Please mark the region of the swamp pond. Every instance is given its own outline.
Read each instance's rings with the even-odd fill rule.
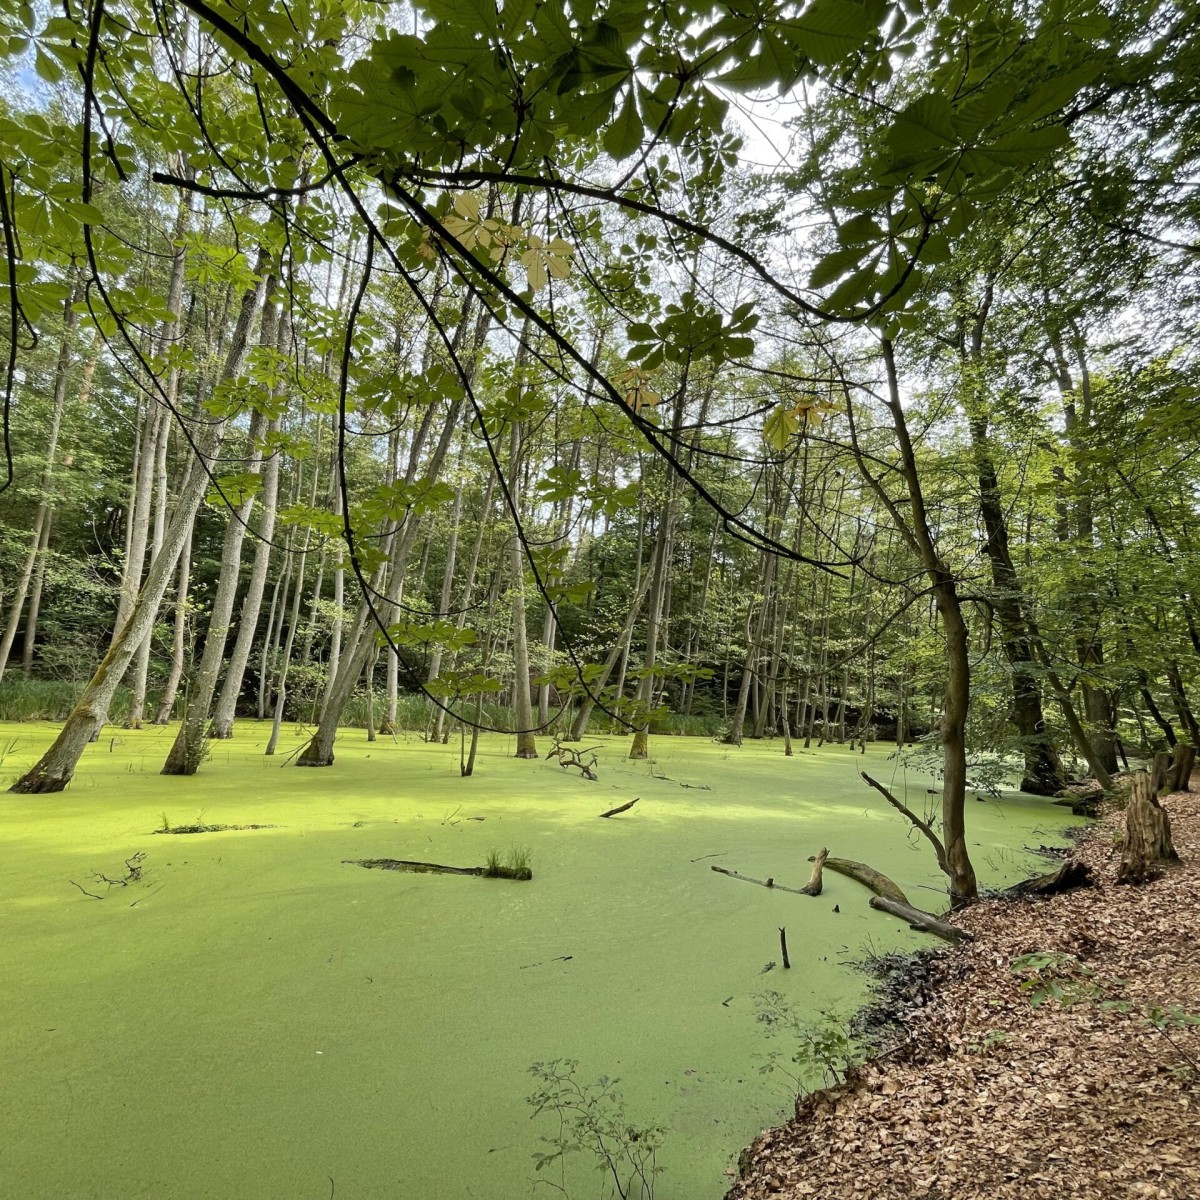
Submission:
[[[865,979],[849,962],[933,942],[869,907],[863,887],[828,871],[820,898],[770,891],[710,871],[713,864],[799,888],[818,849],[871,863],[936,910],[945,900],[931,852],[856,774],[864,766],[920,811],[931,783],[872,746],[864,757],[836,745],[786,758],[778,741],[733,748],[698,739],[652,738],[652,763],[626,761],[626,740],[601,738],[597,783],[548,761],[514,761],[509,737],[482,738],[474,777],[459,778],[457,745],[426,745],[414,734],[367,743],[361,730],[343,731],[332,769],[283,766],[302,734],[288,728],[276,758],[262,757],[268,727],[239,721],[234,741],[211,743],[211,757],[191,780],[158,775],[174,729],[104,730],[63,795],[0,797],[0,1014],[4,1088],[0,1100],[0,1193],[14,1200],[200,1200],[393,1200],[500,1200],[537,1195],[533,1155],[558,1128],[553,1114],[532,1119],[533,1062],[578,1058],[580,1081],[616,1076],[631,1123],[666,1126],[656,1200],[717,1200],[744,1144],[790,1113],[793,1083],[761,1069],[777,1046],[756,1018],[756,998],[771,989],[814,1019],[825,1009],[848,1016],[864,997]],[[1060,843],[1071,814],[1044,800],[1011,793],[968,804],[968,840],[983,887],[1014,882],[1039,864],[1027,847]],[[531,883],[362,869],[343,860],[391,857],[473,867],[516,846],[531,850]],[[35,760],[56,733],[50,724],[0,725],[0,788]],[[575,1154],[567,1178],[572,1197],[605,1195],[593,1162]],[[274,826],[162,837],[166,823]],[[96,873],[119,879],[140,852],[141,878],[125,887],[93,883]],[[763,968],[779,959],[779,925],[787,928],[792,970]],[[638,796],[637,806],[607,821],[597,814]]]

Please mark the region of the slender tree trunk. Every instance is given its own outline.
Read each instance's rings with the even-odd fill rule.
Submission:
[[[307,545],[311,531],[306,529],[303,534],[303,542],[296,561],[296,585],[293,591],[292,606],[286,640],[282,648],[276,683],[272,727],[264,753],[267,757],[274,755],[278,742],[287,694],[287,678],[296,632],[300,617]],[[285,569],[287,577],[291,578],[293,551],[290,539],[285,554]]]
[[[516,758],[537,759],[531,691],[524,586],[524,546],[521,538],[514,528],[510,558],[510,576],[512,615],[514,672],[513,685],[513,716],[516,733]],[[509,489],[513,510],[519,514],[521,503],[520,475],[522,451],[520,422],[514,419],[511,424],[509,455]]]
[[[61,791],[70,782],[82,752],[100,730],[112,698],[142,639],[151,629],[180,554],[190,532],[209,481],[204,470],[194,469],[189,474],[164,537],[163,549],[149,571],[127,622],[116,634],[107,653],[81,695],[54,743],[30,770],[11,787],[14,792],[45,793]],[[260,289],[257,283],[244,293],[237,323],[222,374],[225,379],[233,379],[241,373]],[[226,421],[212,419],[199,427],[195,441],[201,460],[211,464],[218,455],[226,429]]]
[[[186,644],[188,600],[190,581],[192,532],[189,528],[180,556],[174,613],[171,666],[159,702],[159,706],[154,721],[154,725],[166,725],[170,720],[186,660]]]
[[[338,724],[346,704],[364,669],[368,657],[376,645],[377,621],[387,625],[394,619],[396,606],[402,597],[408,556],[421,530],[421,515],[410,513],[401,528],[393,534],[388,560],[374,572],[369,583],[370,596],[365,596],[359,606],[349,642],[349,652],[342,655],[327,691],[316,733],[296,761],[298,766],[329,766],[334,760],[333,748]],[[427,465],[426,478],[431,483],[438,479],[461,409],[461,402],[455,402],[447,415],[440,439]],[[424,438],[416,436],[410,449],[407,481],[415,481]],[[423,427],[426,431],[433,420],[431,408]],[[375,596],[380,590],[385,592],[381,600]]]
[[[161,771],[164,775],[193,775],[202,761],[210,710],[223,663],[240,577],[242,548],[256,498],[254,493],[233,507],[227,522],[217,583],[200,663],[189,691],[187,711]],[[275,350],[278,325],[278,310],[275,305],[275,278],[274,274],[267,279],[263,304],[260,346]],[[251,420],[247,440],[247,473],[259,475],[263,466],[261,443],[268,423],[256,409]]]
[[[18,574],[7,621],[0,639],[0,681],[2,681],[26,600],[31,580],[40,561],[44,561],[44,540],[48,538],[50,516],[52,511],[51,492],[66,396],[70,365],[72,336],[77,322],[74,306],[77,296],[73,287],[64,307],[61,340],[56,364],[50,426],[39,489],[40,497],[29,539],[29,549]],[[32,654],[32,640],[27,631],[25,641]]]
[[[972,323],[969,335],[963,330],[963,393],[980,491],[980,512],[986,537],[984,550],[990,565],[993,586],[992,603],[1001,634],[1002,649],[1008,663],[1012,687],[1011,719],[1021,739],[1024,767],[1020,790],[1046,796],[1058,794],[1065,781],[1059,756],[1048,733],[1043,712],[1040,673],[1035,662],[1027,616],[1029,604],[1011,553],[1008,523],[991,446],[985,390],[983,355],[984,326],[993,300],[990,282],[983,302]]]

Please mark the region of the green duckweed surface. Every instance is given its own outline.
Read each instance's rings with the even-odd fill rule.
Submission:
[[[863,888],[829,873],[820,899],[769,891],[711,872],[712,863],[800,887],[816,849],[871,862],[935,908],[939,883],[930,853],[856,776],[863,763],[922,807],[928,784],[873,749],[863,758],[839,746],[786,759],[778,742],[735,749],[699,740],[656,739],[653,764],[625,762],[623,740],[604,740],[597,783],[545,761],[514,761],[509,738],[485,738],[473,779],[458,777],[458,748],[344,733],[332,769],[306,770],[281,765],[301,736],[290,730],[277,758],[263,758],[266,729],[244,721],[192,780],[158,776],[173,730],[108,731],[87,752],[71,788],[59,796],[0,795],[0,1014],[4,1087],[0,1095],[0,1193],[10,1200],[199,1200],[406,1200],[505,1199],[534,1195],[533,1153],[554,1122],[531,1119],[532,1062],[577,1057],[582,1079],[617,1075],[631,1121],[667,1126],[658,1200],[716,1200],[740,1146],[790,1108],[788,1082],[759,1071],[771,1047],[755,1017],[755,996],[771,987],[806,1009],[849,1012],[862,1000],[863,980],[846,961],[928,942],[867,905]],[[1024,847],[1057,842],[1070,815],[1042,800],[1012,795],[969,805],[972,850],[983,885],[1014,881],[1036,864]],[[532,883],[362,869],[342,860],[387,857],[472,866],[515,845],[532,850]],[[3,788],[47,746],[53,726],[0,724]],[[165,814],[170,823],[277,826],[175,837],[152,836]],[[91,885],[94,872],[119,877],[132,854],[145,852],[143,880],[124,888]],[[599,1196],[601,1176],[581,1161],[571,1194]],[[787,926],[793,970],[762,971],[778,954],[778,926]],[[632,811],[607,821],[597,814],[637,795]],[[107,896],[86,898],[70,881]]]

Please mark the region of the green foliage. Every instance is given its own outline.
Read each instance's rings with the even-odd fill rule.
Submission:
[[[799,1091],[810,1089],[814,1076],[824,1087],[844,1081],[855,1062],[863,1057],[865,1047],[843,1020],[830,1010],[823,1010],[816,1021],[810,1020],[800,1008],[777,991],[768,990],[755,997],[755,1017],[764,1027],[768,1037],[781,1037],[792,1043],[788,1050],[772,1052],[761,1069],[764,1074],[783,1069]]]
[[[601,1077],[593,1084],[581,1083],[578,1077],[579,1062],[571,1058],[533,1064],[529,1069],[538,1084],[527,1100],[537,1117],[546,1115],[558,1122],[554,1134],[540,1138],[548,1149],[534,1154],[535,1171],[539,1172],[535,1184],[555,1190],[564,1196],[570,1196],[565,1166],[568,1155],[582,1152],[592,1156],[595,1168],[619,1200],[653,1200],[657,1177],[661,1172],[656,1159],[667,1132],[660,1126],[639,1126],[628,1120],[615,1078]]]
[[[1104,996],[1104,990],[1094,978],[1094,972],[1070,953],[1043,951],[1020,956],[1012,960],[1010,967],[1014,974],[1024,976],[1019,987],[1035,1008],[1052,999],[1066,1007],[1085,1002],[1097,1001]]]

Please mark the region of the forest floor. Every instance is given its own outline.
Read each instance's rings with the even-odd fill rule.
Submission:
[[[899,1022],[885,1051],[838,1086],[800,1098],[795,1121],[762,1134],[743,1156],[743,1173],[726,1200],[869,1197],[873,1200],[992,1200],[1003,1197],[1108,1200],[1115,1197],[1195,1198],[1200,1195],[1200,1027],[1186,1022],[1200,1007],[1200,795],[1178,792],[1164,799],[1181,862],[1142,887],[1117,886],[1115,845],[1124,817],[1116,811],[1085,833],[1073,855],[1089,864],[1097,886],[1043,899],[980,902],[956,920],[976,934],[976,941],[922,957],[891,1014]],[[1014,967],[1014,959],[1042,955],[1034,964]]]

